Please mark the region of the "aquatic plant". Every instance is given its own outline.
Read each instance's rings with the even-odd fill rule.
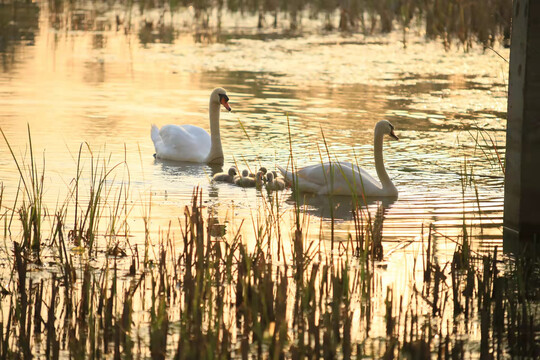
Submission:
[[[411,272],[398,284],[384,282],[392,242],[385,240],[385,206],[366,206],[361,194],[353,198],[353,224],[345,241],[322,232],[318,240],[309,240],[309,201],[293,190],[294,207],[290,211],[283,209],[280,191],[261,198],[262,204],[252,219],[254,239],[245,239],[245,219],[223,231],[221,218],[204,202],[202,189],[194,188],[190,203],[184,206],[180,216],[159,232],[151,229],[151,196],[145,203],[142,217],[130,214],[129,168],[123,162],[117,164],[83,144],[76,158],[78,164],[65,201],[56,207],[52,217],[40,216],[41,262],[34,262],[26,231],[6,233],[0,261],[10,269],[8,277],[0,277],[0,358],[61,357],[84,358],[103,357],[191,359],[201,357],[236,358],[260,357],[279,358],[401,358],[539,357],[540,349],[535,338],[540,320],[538,259],[526,256],[502,256],[497,248],[485,252],[474,248],[467,234],[470,226],[464,218],[462,235],[448,236],[429,225],[419,229],[418,249]],[[33,155],[28,160],[12,157],[28,185],[37,173],[39,195],[43,193],[44,170],[38,171]],[[128,219],[144,223],[144,249],[128,245]],[[467,156],[463,165],[463,192],[474,182],[474,165]],[[444,258],[438,248],[443,240],[455,244],[454,256]],[[488,136],[476,135],[478,147],[491,143]],[[19,209],[12,207],[1,215],[4,223]],[[484,148],[490,162],[496,168],[498,156]],[[290,162],[296,166],[289,129]],[[21,194],[33,193],[32,185],[26,188],[21,180]],[[319,157],[332,156],[327,145]],[[47,234],[47,223],[52,221],[51,234]],[[48,208],[41,197],[41,208]],[[0,186],[0,204],[4,200]]]
[[[16,166],[19,174],[23,192],[23,200],[18,212],[22,227],[23,233],[23,241],[21,245],[22,249],[33,249],[38,259],[41,246],[42,234],[42,219],[46,210],[45,210],[43,202],[45,159],[44,157],[41,172],[39,171],[32,144],[32,139],[29,125],[28,124],[29,158],[29,164],[17,157],[11,145],[2,129],[0,130]],[[17,208],[17,196],[13,208]]]
[[[374,320],[371,296],[380,291],[373,287],[377,260],[367,251],[359,258],[349,255],[339,258],[317,255],[317,262],[303,246],[294,246],[292,264],[277,264],[266,246],[259,246],[249,252],[237,232],[229,239],[212,237],[206,223],[201,191],[195,189],[191,206],[186,206],[181,228],[183,247],[173,249],[169,235],[159,241],[156,257],[146,260],[154,265],[144,269],[137,266],[142,259],[135,252],[127,276],[117,276],[124,271],[116,256],[110,256],[100,271],[92,270],[87,262],[80,277],[66,277],[60,282],[54,275],[36,285],[25,276],[28,266],[18,244],[14,242],[14,272],[18,277],[1,301],[11,300],[19,311],[4,313],[0,326],[3,341],[0,347],[0,356],[17,353],[28,354],[43,341],[42,351],[51,359],[68,353],[75,357],[122,353],[138,356],[189,358],[205,354],[228,358],[237,349],[239,357],[268,353],[270,357],[349,357],[360,356],[393,357],[400,355],[416,357],[430,352],[448,358],[473,351],[463,335],[473,330],[476,320],[481,326],[481,354],[506,354],[508,350],[524,356],[536,356],[539,350],[533,339],[539,316],[531,306],[539,289],[533,286],[537,275],[535,259],[501,262],[496,251],[492,257],[472,255],[468,268],[438,263],[433,257],[433,232],[429,231],[423,286],[405,299],[390,287],[384,291],[386,339],[370,338]],[[303,243],[295,229],[290,241]],[[43,324],[43,338],[34,335]],[[447,321],[455,321],[454,325],[446,326]]]

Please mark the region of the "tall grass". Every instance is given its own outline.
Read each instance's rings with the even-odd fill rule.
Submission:
[[[9,252],[0,253],[0,259],[10,267],[12,279],[0,287],[0,358],[153,358],[157,359],[228,358],[436,358],[447,359],[472,357],[489,358],[519,357],[536,359],[540,354],[536,336],[540,320],[538,308],[538,259],[525,256],[503,258],[496,248],[493,254],[484,255],[469,249],[465,259],[462,236],[451,237],[438,233],[430,226],[426,233],[421,229],[423,277],[416,280],[416,262],[403,284],[385,283],[385,245],[383,234],[385,208],[379,205],[375,213],[357,203],[353,215],[354,223],[347,242],[335,243],[334,252],[325,251],[318,243],[306,241],[310,218],[297,193],[297,203],[291,214],[292,224],[283,220],[286,215],[275,193],[260,209],[260,215],[252,223],[256,234],[255,246],[250,248],[243,236],[243,223],[228,232],[213,231],[214,225],[222,220],[204,205],[202,189],[194,188],[191,202],[164,231],[152,232],[150,208],[139,218],[130,218],[145,223],[144,251],[139,252],[135,245],[128,254],[110,251],[111,244],[103,235],[124,237],[127,230],[122,223],[132,216],[128,206],[128,175],[118,183],[113,180],[121,166],[91,152],[85,158],[79,150],[76,172],[66,202],[57,209],[50,243],[44,242],[41,252],[58,251],[60,255],[39,266],[31,262],[31,247],[23,245],[27,235],[24,231],[9,238]],[[457,243],[455,255],[445,260],[438,255],[437,243],[441,237]],[[13,156],[23,175],[32,174],[32,166]],[[41,240],[46,239],[45,227],[41,226]],[[109,218],[107,226],[96,225]],[[30,271],[39,272],[40,276],[29,276]],[[84,257],[73,250],[80,248]],[[329,240],[321,236],[319,243]],[[71,236],[63,236],[75,229]]]
[[[26,249],[33,249],[39,260],[39,254],[41,246],[42,226],[42,219],[45,214],[45,210],[43,202],[45,163],[44,156],[41,171],[38,168],[37,160],[34,156],[34,152],[32,144],[32,139],[29,125],[27,126],[29,146],[28,149],[29,163],[18,157],[15,153],[3,130],[0,127],[0,130],[16,166],[22,183],[23,198],[21,206],[17,210],[22,227],[23,233],[21,248]],[[13,207],[17,208],[17,202]]]
[[[305,262],[302,272],[296,265],[302,262],[294,258],[292,266],[275,263],[267,247],[261,246],[249,252],[237,232],[229,238],[213,237],[209,232],[200,190],[195,189],[192,204],[186,207],[178,228],[183,246],[173,246],[169,231],[158,242],[156,256],[149,259],[153,266],[139,267],[140,259],[133,258],[134,269],[128,277],[118,275],[125,270],[113,256],[99,269],[92,270],[88,263],[83,266],[81,276],[59,280],[53,275],[36,285],[26,277],[28,264],[15,243],[16,262],[13,271],[19,277],[3,300],[13,302],[20,311],[4,313],[0,327],[3,335],[0,356],[24,355],[40,349],[47,358],[70,357],[81,358],[107,354],[111,356],[189,359],[196,357],[240,358],[251,357],[287,358],[314,357],[427,358],[429,354],[443,358],[464,358],[478,352],[481,357],[514,355],[536,357],[540,350],[534,340],[535,329],[540,318],[535,306],[538,289],[534,284],[538,280],[537,261],[526,257],[501,261],[497,251],[491,256],[471,255],[471,260],[466,268],[451,264],[441,264],[432,257],[434,243],[428,240],[424,279],[420,286],[412,279],[410,285],[415,290],[406,298],[390,286],[381,290],[375,280],[377,262],[346,254],[342,257],[321,257],[322,261]],[[476,324],[480,325],[480,348],[475,350],[476,342],[467,338],[476,332]],[[374,308],[373,296],[382,296],[384,309]],[[309,257],[307,253],[293,253],[294,257]],[[375,329],[384,325],[384,337]],[[68,301],[64,288],[70,288]],[[44,336],[35,335],[38,327]],[[290,240],[297,241],[293,231]]]

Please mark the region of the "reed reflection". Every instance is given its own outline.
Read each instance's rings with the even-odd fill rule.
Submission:
[[[0,5],[0,55],[2,58],[2,65],[3,71],[10,71],[17,60],[18,46],[33,46],[35,43],[35,38],[39,30],[40,9],[38,4],[30,2],[24,3],[20,2],[6,3],[2,2]]]
[[[366,209],[371,206],[378,204],[387,210],[397,201],[398,197],[369,197],[364,200],[348,196],[326,195],[319,195],[303,193],[298,196],[291,192],[285,202],[293,207],[296,202],[300,208],[305,210],[308,214],[325,219],[344,220],[348,221],[354,219],[354,212],[360,207]]]

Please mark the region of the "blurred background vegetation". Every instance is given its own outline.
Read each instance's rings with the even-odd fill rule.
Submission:
[[[38,25],[39,11],[45,7],[49,13],[49,22],[54,29],[97,31],[114,29],[128,33],[137,31],[141,42],[172,42],[179,27],[189,26],[216,32],[220,31],[225,20],[234,15],[238,19],[235,24],[243,27],[267,31],[280,31],[299,35],[306,30],[306,23],[315,24],[316,29],[323,32],[362,33],[367,36],[398,31],[403,33],[403,43],[406,47],[408,32],[412,30],[420,33],[428,39],[440,40],[448,48],[455,42],[467,50],[476,42],[490,48],[496,41],[508,46],[510,32],[512,0],[476,0],[472,1],[456,0],[142,0],[138,1],[128,0],[45,0],[34,2],[27,0],[0,0],[0,51],[4,51],[9,40],[31,40],[34,32]],[[184,13],[182,24],[174,20]]]

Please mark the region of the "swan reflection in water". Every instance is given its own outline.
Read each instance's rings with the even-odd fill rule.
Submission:
[[[346,221],[353,220],[353,211],[357,202],[364,208],[371,205],[380,204],[385,210],[392,206],[398,197],[391,197],[387,196],[381,197],[367,197],[365,203],[362,198],[356,199],[350,196],[340,195],[318,195],[306,193],[300,193],[297,200],[294,193],[290,193],[292,194],[284,201],[288,204],[293,205],[296,201],[303,210],[305,208],[306,212],[311,215],[326,219],[342,220]]]
[[[161,169],[162,178],[168,182],[172,182],[176,183],[181,182],[183,187],[185,187],[184,191],[193,191],[193,187],[199,184],[206,184],[210,183],[210,187],[208,189],[208,195],[210,198],[214,198],[218,197],[218,188],[212,185],[211,181],[213,174],[219,173],[223,170],[222,166],[217,164],[210,164],[187,162],[181,162],[155,158],[154,161],[154,165],[159,165]]]
[[[214,174],[223,171],[223,166],[216,164],[207,164],[188,162],[183,162],[167,160],[163,159],[155,158],[153,163],[156,165],[161,165],[161,168],[164,174],[168,175],[172,175],[176,177],[186,176],[193,177],[210,177]]]

